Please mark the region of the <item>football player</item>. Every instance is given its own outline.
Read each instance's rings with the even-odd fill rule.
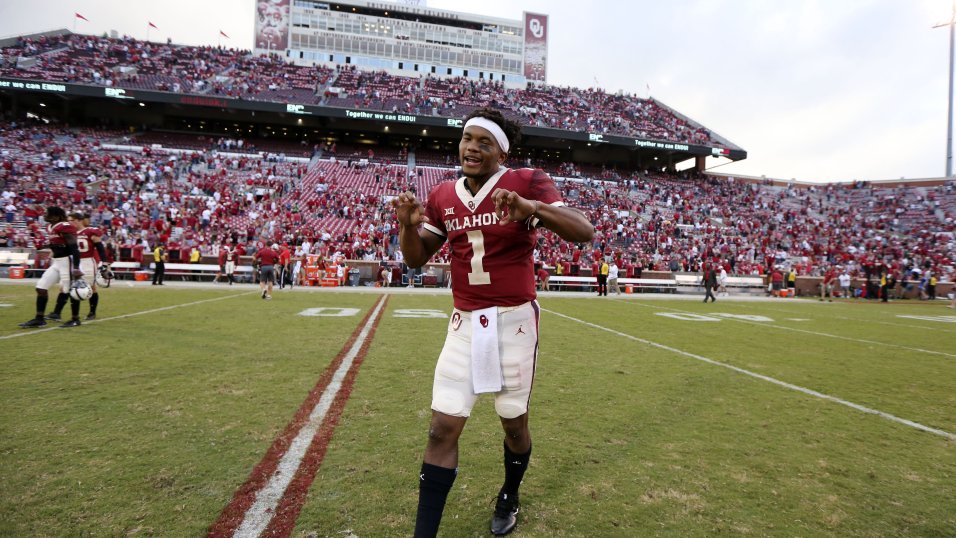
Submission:
[[[101,265],[109,266],[109,262],[106,249],[102,240],[103,232],[99,228],[90,226],[90,215],[86,213],[73,213],[74,223],[78,230],[77,240],[81,258],[81,269],[86,275],[95,275],[90,281],[93,293],[89,301],[89,312],[86,320],[95,320],[99,297],[95,276],[99,270]]]
[[[457,474],[460,435],[480,393],[493,393],[504,436],[504,483],[498,493],[490,530],[496,535],[508,534],[517,526],[518,489],[531,456],[528,410],[538,350],[538,315],[533,268],[533,252],[536,242],[536,227],[545,226],[567,241],[586,242],[593,238],[594,228],[582,212],[566,207],[552,179],[540,169],[511,170],[504,166],[512,146],[520,139],[520,127],[492,109],[479,109],[467,116],[459,146],[462,178],[436,185],[423,205],[412,191],[400,194],[393,201],[400,228],[400,247],[408,267],[421,267],[448,241],[451,253],[452,289],[455,307],[436,366],[433,385],[432,414],[420,477],[415,537],[436,536],[447,497]]]
[[[84,274],[80,267],[80,255],[76,236],[77,230],[68,220],[65,210],[56,206],[50,206],[46,210],[44,219],[47,223],[48,241],[46,247],[52,249],[53,257],[50,265],[44,272],[36,286],[36,317],[18,325],[23,328],[34,328],[46,326],[44,315],[48,299],[48,290],[58,283],[62,294],[69,294],[72,280],[81,278]],[[69,297],[71,307],[72,319],[61,325],[61,327],[75,327],[80,325],[79,314],[79,300]]]
[[[222,246],[219,256],[219,262],[221,274],[227,277],[229,284],[231,285],[235,282],[234,275],[236,266],[236,262],[238,259],[238,252],[228,242]],[[215,281],[218,281],[219,276],[218,274]]]
[[[89,301],[90,308],[86,320],[96,320],[96,313],[99,299],[98,288],[95,276],[98,272],[100,265],[106,263],[107,255],[105,247],[101,239],[103,234],[98,228],[89,226],[90,216],[81,212],[71,212],[68,217],[68,222],[76,228],[77,244],[80,255],[80,267],[85,275],[93,275],[89,283],[93,291]],[[58,296],[54,310],[45,317],[49,320],[61,320],[61,313],[69,296],[62,293]]]

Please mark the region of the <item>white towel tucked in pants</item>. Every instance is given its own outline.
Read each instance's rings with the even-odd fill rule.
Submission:
[[[491,307],[471,312],[472,331],[471,344],[472,358],[471,363],[473,387],[475,394],[499,392],[502,388],[502,375],[498,341],[497,307]]]

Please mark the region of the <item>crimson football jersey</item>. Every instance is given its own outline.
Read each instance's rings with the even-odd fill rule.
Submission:
[[[48,237],[48,243],[52,251],[54,257],[65,257],[71,255],[63,236],[75,235],[77,232],[75,226],[65,221],[47,225]]]
[[[102,233],[98,228],[92,227],[87,227],[77,232],[77,244],[81,259],[86,258],[92,258],[98,262],[100,262],[98,253],[94,245],[93,237],[101,237]]]
[[[446,239],[450,245],[452,285],[455,307],[466,312],[493,306],[516,306],[536,298],[532,255],[537,236],[532,219],[500,225],[491,196],[499,188],[513,191],[524,198],[550,205],[564,205],[560,193],[549,176],[540,169],[511,170],[503,167],[473,196],[468,189],[464,178],[439,184],[429,193],[425,206],[425,213],[429,220],[423,228]]]

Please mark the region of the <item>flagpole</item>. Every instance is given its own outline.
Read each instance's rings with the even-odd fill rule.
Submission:
[[[946,160],[945,173],[947,178],[951,177],[953,173],[953,112],[954,74],[954,40],[954,29],[956,29],[956,0],[954,0],[950,22],[933,26],[933,28],[938,28],[944,26],[949,26],[950,32],[949,76],[947,127]]]

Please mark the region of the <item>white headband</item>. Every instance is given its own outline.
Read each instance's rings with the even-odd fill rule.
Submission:
[[[504,132],[498,124],[492,121],[482,117],[473,117],[466,122],[464,126],[465,129],[472,125],[484,128],[492,134],[498,143],[504,153],[508,153],[510,145],[507,137]]]

